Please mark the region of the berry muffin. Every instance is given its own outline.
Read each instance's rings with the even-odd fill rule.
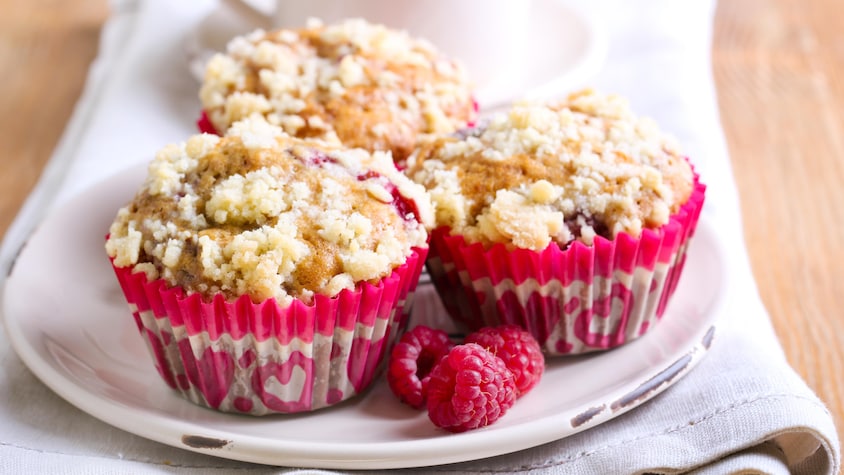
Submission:
[[[332,405],[363,391],[372,381],[385,357],[406,326],[409,301],[427,255],[427,226],[432,220],[431,206],[424,189],[398,172],[387,153],[352,149],[291,137],[261,118],[234,123],[226,137],[204,134],[162,149],[150,164],[148,177],[130,204],[120,209],[107,237],[106,249],[137,324],[164,381],[194,403],[222,411],[255,414],[303,412]]]
[[[549,354],[572,354],[615,347],[642,335],[661,318],[682,269],[687,243],[694,232],[706,189],[677,147],[650,119],[635,117],[624,98],[584,90],[553,104],[520,104],[476,127],[425,141],[409,160],[408,175],[429,190],[435,210],[437,227],[432,233],[428,269],[450,316],[472,329],[506,323],[518,324],[532,333]]]
[[[199,124],[202,131],[224,134],[234,122],[254,114],[259,114],[291,135],[303,138],[317,138],[369,150],[391,151],[396,163],[403,163],[414,147],[419,134],[450,133],[473,121],[476,111],[470,88],[463,69],[458,63],[442,56],[426,41],[411,37],[406,33],[356,19],[326,26],[315,20],[302,29],[285,29],[271,32],[257,31],[230,41],[226,54],[216,54],[208,63],[200,94],[204,115]]]

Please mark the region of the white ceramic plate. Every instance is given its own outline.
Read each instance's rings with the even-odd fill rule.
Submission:
[[[590,79],[600,68],[607,54],[607,37],[599,23],[593,18],[559,0],[534,0],[530,16],[530,34],[526,40],[521,64],[517,66],[510,64],[506,67],[518,67],[518,74],[507,74],[507,80],[477,84],[476,97],[483,112],[488,112],[519,99],[541,99],[559,96],[574,89],[585,86]],[[230,9],[223,3],[204,18],[187,41],[186,47],[192,73],[199,81],[203,79],[206,60],[215,52],[224,51],[228,41],[235,36],[249,32],[255,27]]]
[[[477,459],[524,449],[567,436],[606,421],[645,402],[682,377],[697,364],[710,345],[726,287],[723,256],[715,232],[703,221],[689,253],[685,274],[662,322],[644,337],[614,350],[594,355],[549,360],[542,382],[496,423],[484,429],[453,435],[434,428],[425,415],[400,404],[382,381],[360,397],[337,406],[309,414],[258,418],[220,413],[195,406],[171,392],[155,372],[114,277],[103,248],[104,237],[117,208],[130,199],[146,172],[137,166],[99,183],[49,214],[23,248],[6,283],[3,310],[9,338],[20,357],[40,379],[62,397],[89,414],[126,431],[173,446],[226,458],[267,464],[349,469],[368,469],[422,466]]]

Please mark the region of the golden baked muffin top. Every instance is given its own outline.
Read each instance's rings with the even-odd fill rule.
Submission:
[[[410,37],[407,33],[355,19],[326,26],[315,20],[302,29],[286,29],[270,32],[258,31],[232,40],[228,45],[226,54],[217,54],[208,63],[200,97],[205,111],[216,130],[222,134],[236,121],[257,112],[292,136],[340,142],[350,147],[391,151],[396,162],[402,163],[411,152],[419,134],[451,132],[473,121],[475,113],[471,92],[462,66],[442,56],[426,41]]]
[[[450,226],[452,234],[461,234],[470,242],[489,244],[500,242],[520,248],[542,250],[552,241],[563,247],[576,239],[590,245],[597,234],[612,239],[621,231],[637,237],[644,228],[656,228],[664,224],[692,194],[694,179],[691,167],[672,140],[660,131],[651,119],[635,117],[626,100],[616,95],[603,95],[584,89],[559,102],[546,104],[524,103],[515,105],[507,114],[499,114],[479,126],[441,137],[425,140],[409,160],[408,175],[429,190],[435,209],[437,226]]]
[[[171,285],[208,296],[221,292],[230,299],[249,294],[255,303],[273,297],[286,306],[294,297],[308,302],[315,293],[332,296],[344,289],[353,289],[358,282],[379,280],[404,263],[414,247],[425,247],[433,215],[426,191],[398,171],[387,153],[345,148],[287,136],[277,127],[256,118],[235,123],[226,137],[202,134],[160,150],[150,164],[148,176],[131,203],[119,210],[105,247],[115,265],[145,272],[150,280],[162,277]]]

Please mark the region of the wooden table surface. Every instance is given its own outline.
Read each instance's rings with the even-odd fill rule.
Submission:
[[[829,407],[839,429],[844,427],[844,282],[840,268],[844,270],[844,31],[841,27],[844,5],[840,0],[722,0],[716,14],[713,63],[721,114],[741,198],[747,244],[759,289],[790,363]],[[99,30],[108,13],[106,0],[48,1],[0,0],[0,149],[0,235],[4,234],[41,172],[65,126],[83,86],[87,70],[96,53]]]

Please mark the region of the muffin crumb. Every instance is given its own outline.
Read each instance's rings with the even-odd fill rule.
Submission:
[[[424,139],[409,161],[408,175],[428,189],[435,207],[438,226],[450,226],[453,234],[461,234],[470,242],[481,242],[487,245],[499,242],[526,249],[542,250],[552,241],[564,248],[575,239],[590,245],[597,234],[612,239],[622,231],[638,238],[643,228],[658,228],[691,196],[694,176],[690,166],[671,138],[661,132],[650,119],[634,116],[626,100],[616,95],[601,95],[592,90],[584,90],[570,95],[567,99],[549,104],[519,103],[506,114],[496,115],[484,124],[449,135]]]
[[[235,122],[258,113],[291,135],[340,142],[348,146],[376,150],[390,151],[397,162],[403,162],[412,151],[418,134],[448,133],[474,120],[475,114],[470,85],[463,69],[458,63],[442,56],[426,41],[409,36],[406,32],[393,30],[358,19],[350,19],[336,24],[325,25],[316,19],[301,29],[266,32],[259,30],[231,41],[225,54],[217,54],[208,62],[200,96],[204,110],[217,131],[223,133]]]
[[[208,296],[220,292],[231,298],[246,294],[257,302],[271,297],[286,305],[295,297],[308,302],[316,293],[332,296],[345,289],[353,289],[357,283],[382,279],[403,263],[416,247],[427,247],[427,228],[434,223],[428,194],[396,169],[388,154],[334,146],[320,141],[309,141],[288,136],[258,115],[233,125],[228,136],[197,135],[183,143],[163,148],[149,166],[149,176],[131,203],[118,211],[105,247],[115,265],[145,272],[150,279],[163,278],[171,285]],[[411,213],[397,199],[414,203]]]

